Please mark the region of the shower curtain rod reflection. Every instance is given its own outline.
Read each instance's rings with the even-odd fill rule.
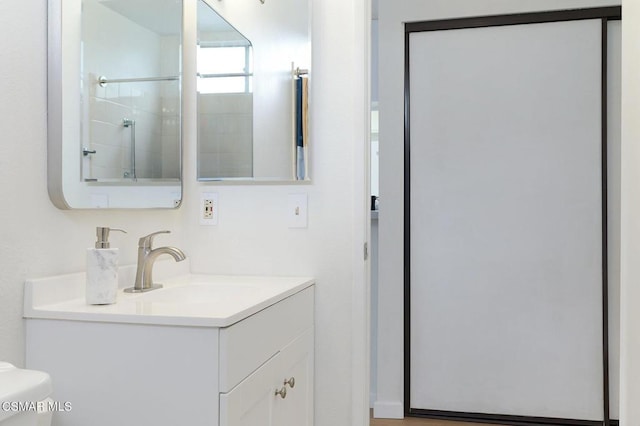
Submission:
[[[175,81],[179,80],[180,76],[153,77],[132,78],[126,79],[108,79],[104,76],[100,76],[97,80],[97,84],[98,84],[102,87],[106,86],[106,84],[111,83],[117,83],[140,82],[166,81]]]
[[[205,74],[197,73],[197,77],[202,78],[212,78],[233,77],[252,77],[254,73],[229,73],[209,74]]]

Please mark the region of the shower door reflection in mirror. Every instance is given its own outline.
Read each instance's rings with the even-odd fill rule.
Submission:
[[[180,83],[182,2],[174,0],[82,0],[81,49],[82,145],[81,149],[82,179],[86,182],[148,182],[180,179],[181,96]]]
[[[253,89],[252,85],[253,67],[252,43],[204,2],[199,0],[198,5],[197,85],[198,111],[198,176],[212,179],[229,178],[245,178],[253,176]]]

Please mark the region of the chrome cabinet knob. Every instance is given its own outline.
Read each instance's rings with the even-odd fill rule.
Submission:
[[[295,378],[293,377],[289,378],[291,379],[286,380],[285,378],[284,383],[285,386],[288,385],[292,388],[294,388],[295,384]]]
[[[286,387],[282,387],[280,390],[276,390],[275,393],[276,397],[278,395],[283,399],[285,399],[287,394],[287,390]]]

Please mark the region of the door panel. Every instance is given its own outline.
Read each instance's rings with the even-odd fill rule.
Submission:
[[[601,140],[601,20],[576,21],[412,33],[410,37],[410,215],[411,373],[410,404],[412,408],[463,412],[595,420],[602,420],[602,213]]]

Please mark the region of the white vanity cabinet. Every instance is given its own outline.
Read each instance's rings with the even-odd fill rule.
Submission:
[[[300,300],[284,300],[281,309],[272,309],[250,318],[220,332],[221,355],[220,394],[220,426],[311,426],[313,422],[313,304],[310,292],[298,295]],[[235,350],[240,346],[246,357],[238,357]],[[239,377],[244,378],[232,387]],[[253,371],[247,376],[247,371]]]
[[[39,306],[25,313],[27,333],[27,367],[46,371],[51,375],[54,389],[52,398],[57,401],[70,402],[72,410],[54,414],[53,426],[96,426],[131,425],[173,426],[180,424],[195,426],[313,426],[314,364],[314,289],[312,281],[286,292],[284,296],[227,325],[207,326],[203,315],[198,314],[196,325],[188,325],[183,317],[163,316],[158,325],[146,316],[138,323],[133,323],[129,311],[126,318],[115,313],[127,310],[125,299],[119,307],[99,307],[81,315],[64,303]],[[141,312],[150,305],[140,302],[137,306]],[[104,312],[109,309],[114,311],[112,317]],[[203,308],[195,306],[190,313]]]

